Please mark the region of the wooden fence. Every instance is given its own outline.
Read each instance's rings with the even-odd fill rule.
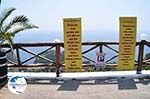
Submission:
[[[60,61],[60,59],[61,51],[64,50],[64,43],[60,42],[61,43],[18,43],[13,45],[13,49],[16,56],[16,62],[14,62],[10,60],[8,60],[9,62],[9,67],[34,67],[51,66],[55,66],[56,68],[56,73],[58,78],[60,71],[59,69],[60,67],[65,65],[65,63]],[[105,51],[104,50],[104,48],[106,48],[115,53],[114,56],[112,56],[106,59],[106,67],[113,66],[117,66],[117,64],[110,64],[110,60],[111,61],[119,56],[118,55],[119,52],[117,46],[118,48],[119,44],[118,42],[83,42],[82,45],[82,47],[86,46],[86,48],[87,49],[83,50],[82,54],[83,59],[85,59],[91,62],[91,64],[83,64],[83,67],[92,66],[94,66],[95,60],[91,58],[86,56],[86,54],[92,51],[97,49],[101,52]],[[137,67],[137,73],[140,73],[142,69],[142,65],[145,64],[150,64],[150,59],[146,59],[146,60],[143,59],[144,55],[144,47],[146,46],[150,48],[150,42],[148,42],[143,40],[140,42],[136,42],[136,50],[138,47],[138,57],[137,61],[135,58],[135,60]],[[55,50],[56,54],[55,55],[56,61],[51,60],[48,58],[43,56],[42,54],[52,49]],[[48,64],[40,63],[36,64],[32,63],[27,63],[31,60],[37,58],[37,57],[42,59],[48,61]],[[33,55],[30,57],[25,58],[27,59],[22,60],[21,57],[21,51]],[[11,52],[10,46],[6,44],[1,46],[8,51],[5,52],[7,53]],[[44,50],[39,52],[34,52],[29,48],[40,48],[44,48]],[[116,46],[115,48],[111,46]]]

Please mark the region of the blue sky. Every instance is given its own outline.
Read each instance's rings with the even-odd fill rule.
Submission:
[[[33,23],[39,26],[41,30],[62,30],[62,18],[67,17],[82,17],[82,24],[83,30],[106,30],[104,29],[111,30],[117,30],[118,28],[119,16],[137,16],[138,18],[138,30],[145,30],[145,31],[149,30],[150,24],[150,12],[149,14],[150,8],[150,0],[3,0],[2,8],[14,7],[17,8],[16,13],[15,11],[14,15],[18,15],[23,14],[29,17],[32,22]]]
[[[12,16],[20,15],[21,14],[25,15],[29,17],[31,22],[36,25],[40,27],[38,31],[41,31],[43,34],[39,34],[39,38],[41,35],[45,38],[52,35],[50,34],[46,34],[52,32],[53,30],[54,39],[56,38],[63,39],[63,28],[62,19],[68,17],[81,17],[82,19],[83,40],[91,39],[92,40],[107,40],[111,38],[114,40],[118,40],[119,34],[119,17],[122,16],[137,16],[137,37],[139,40],[141,33],[147,33],[149,37],[148,38],[150,37],[150,0],[3,0],[2,4],[2,8],[14,7],[18,9],[15,12]],[[33,33],[29,35],[28,34],[20,34],[18,35],[23,36],[28,35],[28,39],[24,39],[29,42],[29,36],[32,37],[36,37],[34,33]],[[87,32],[83,32],[86,31],[97,31],[92,33],[90,32],[87,36]],[[31,30],[36,32],[38,30]],[[18,40],[19,36],[17,36]],[[33,40],[33,38],[30,39]],[[100,34],[102,33],[103,35]]]
[[[141,33],[147,33],[148,35],[148,40],[150,40],[150,0],[3,0],[1,9],[2,8],[14,7],[17,8],[17,9],[13,15],[14,16],[22,14],[27,16],[29,17],[31,22],[34,24],[39,26],[39,30],[32,30],[17,34],[14,41],[17,42],[48,42],[52,41],[57,38],[63,41],[63,28],[62,19],[68,17],[82,17],[82,27],[83,31],[82,36],[82,41],[113,41],[111,40],[118,41],[119,39],[119,17],[122,16],[137,16],[137,42],[140,38]]]

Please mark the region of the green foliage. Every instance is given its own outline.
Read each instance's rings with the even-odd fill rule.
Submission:
[[[11,47],[13,43],[13,40],[12,40],[15,35],[20,32],[25,30],[34,28],[38,28],[38,27],[30,23],[29,24],[29,20],[26,16],[22,15],[17,16],[13,18],[8,22],[6,24],[6,21],[11,14],[17,9],[13,8],[10,8],[3,10],[1,14],[0,12],[0,45],[4,43],[6,40]]]
[[[0,7],[1,5],[2,0],[0,0]]]

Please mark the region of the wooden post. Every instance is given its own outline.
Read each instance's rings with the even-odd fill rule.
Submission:
[[[18,46],[16,49],[17,58],[18,66],[22,65],[21,64],[19,52]]]
[[[60,47],[57,43],[56,48],[56,77],[59,77],[59,73],[60,73],[59,69],[60,63]]]
[[[141,40],[141,42],[139,46],[138,60],[137,73],[137,74],[141,74],[142,66],[143,62],[143,58],[144,48],[144,44],[145,40]]]

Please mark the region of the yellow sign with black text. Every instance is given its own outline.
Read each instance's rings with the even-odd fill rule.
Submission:
[[[82,38],[81,33],[82,35],[81,24],[81,18],[65,18],[63,19],[64,31],[64,41],[65,57],[65,70],[68,72],[78,72],[82,71]]]
[[[135,17],[120,17],[120,29],[119,44],[119,58],[118,65],[117,69],[120,70],[130,70],[134,69],[135,59],[135,54],[136,40],[136,36],[137,22],[137,18]]]

